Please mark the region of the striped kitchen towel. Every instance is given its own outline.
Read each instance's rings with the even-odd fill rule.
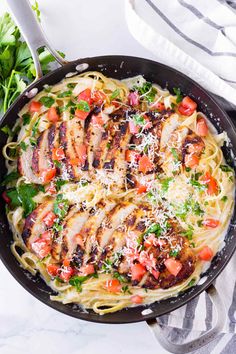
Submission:
[[[217,95],[236,105],[236,0],[126,0],[126,18],[129,29],[133,36],[145,47],[155,54],[158,61],[173,67],[189,76],[208,90]],[[202,332],[211,328],[217,315],[207,294],[203,293],[188,304],[168,315],[162,316],[161,321],[166,329],[168,337],[172,340],[178,342],[189,340]],[[227,319],[222,334],[217,337],[214,342],[199,350],[197,354],[218,353],[227,354],[236,353],[236,254],[222,273],[217,279],[215,285],[223,300],[227,314]]]
[[[126,0],[126,16],[129,29],[133,36],[146,48],[156,55],[158,61],[173,67],[189,76],[211,92],[226,99],[236,106],[236,0]]]

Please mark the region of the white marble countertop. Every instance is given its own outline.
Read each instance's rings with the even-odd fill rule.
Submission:
[[[163,354],[167,353],[155,340],[145,323],[141,323],[126,325],[100,325],[78,320],[59,313],[36,300],[19,285],[0,262],[0,354],[63,354],[67,353],[74,354],[80,353],[85,354],[121,353],[150,354],[156,353]],[[138,56],[152,59],[154,57],[149,52],[141,47],[129,34],[124,17],[124,0],[38,0],[42,15],[42,25],[52,45],[66,53],[68,59],[75,59],[79,57],[93,56],[111,54],[121,54]],[[0,15],[7,9],[5,0],[0,0]]]

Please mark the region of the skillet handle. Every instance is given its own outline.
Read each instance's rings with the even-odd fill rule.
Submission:
[[[193,340],[186,343],[180,344],[175,344],[167,339],[163,330],[160,324],[157,319],[152,319],[146,321],[150,329],[163,348],[172,353],[179,354],[189,353],[190,352],[195,351],[204,346],[210,342],[222,331],[226,318],[225,308],[221,299],[214,285],[211,285],[206,291],[210,298],[217,311],[218,316],[217,321],[214,327],[197,338]]]
[[[30,49],[33,59],[36,71],[36,79],[42,77],[42,70],[39,59],[37,50],[42,47],[46,47],[60,65],[64,65],[68,62],[62,58],[49,44],[35,16],[30,4],[28,0],[7,0],[8,6],[20,30]]]

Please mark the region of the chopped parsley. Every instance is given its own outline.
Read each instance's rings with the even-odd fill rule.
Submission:
[[[175,148],[171,148],[171,152],[175,160],[175,162],[178,162],[179,160],[179,158],[177,150]]]
[[[14,135],[14,134],[11,129],[8,125],[6,125],[2,127],[1,130],[2,132],[11,137]]]
[[[55,101],[52,97],[46,96],[44,96],[40,98],[39,101],[41,103],[46,107],[49,108],[55,103]]]
[[[142,87],[138,86],[134,86],[133,89],[134,90],[138,92],[142,97],[143,95],[143,99],[150,103],[153,102],[157,93],[157,90],[153,87],[151,82],[145,82]]]
[[[59,98],[70,97],[72,95],[72,91],[70,90],[66,90],[68,91],[65,91],[61,93],[60,93],[56,96]]]
[[[102,265],[102,271],[104,271],[106,273],[110,273],[112,271],[113,263],[111,260],[108,259],[104,261]]]
[[[55,166],[55,167],[60,168],[62,167],[61,161],[60,163],[58,160],[53,160],[53,162]]]
[[[220,169],[224,172],[228,173],[229,172],[234,172],[233,168],[227,165],[220,165]]]
[[[173,251],[172,249],[169,253],[169,256],[171,257],[175,257],[174,258],[178,256],[179,254],[179,250],[175,249]]]
[[[28,113],[26,113],[22,115],[23,124],[24,126],[30,123],[30,114]]]
[[[192,240],[193,232],[194,228],[190,225],[189,225],[187,230],[186,230],[182,232],[181,231],[181,235],[182,235],[188,239],[188,240]]]
[[[111,101],[112,100],[119,96],[120,95],[120,91],[121,90],[117,89],[114,91],[113,92],[110,97]]]
[[[68,83],[67,86],[67,88],[72,89],[77,85],[74,83]]]
[[[37,195],[39,190],[38,189],[35,185],[31,184],[27,184],[21,183],[17,188],[13,188],[6,191],[7,196],[11,199],[10,205],[13,209],[14,208],[21,206],[24,210],[24,217],[28,216],[35,208],[36,207],[36,203],[34,202],[33,197]]]
[[[18,172],[14,171],[4,176],[2,183],[1,181],[1,186],[4,186],[13,181],[14,181],[20,177],[20,174]]]
[[[82,111],[87,112],[91,111],[90,110],[90,107],[87,101],[83,100],[80,100],[78,104],[77,103],[77,108]]]
[[[93,274],[85,276],[79,276],[77,275],[70,278],[69,283],[71,285],[75,287],[78,292],[81,292],[82,290],[82,283],[84,282],[93,276],[95,275]]]
[[[191,170],[191,168],[189,167],[187,167],[185,168],[186,172],[190,172]]]
[[[125,294],[125,293],[132,294],[130,290],[129,289],[128,285],[126,285],[122,287],[121,291]]]
[[[196,178],[196,176],[195,178],[193,177],[191,177],[190,182],[191,185],[196,188],[200,191],[203,191],[209,187],[205,184],[203,184],[199,182],[198,181]]]
[[[26,144],[23,140],[22,143],[21,141],[19,145],[22,150],[25,151],[27,150],[28,144]]]
[[[56,189],[58,192],[62,186],[67,183],[67,181],[60,179],[59,179],[55,181]]]
[[[183,96],[181,92],[180,88],[173,88],[173,90],[175,94],[177,97],[176,98],[176,102],[177,104],[181,102],[183,98]]]
[[[139,114],[134,114],[133,116],[132,114],[132,119],[135,125],[142,126],[146,124],[146,122],[143,116]]]
[[[36,146],[37,144],[37,143],[36,139],[34,139],[30,138],[29,140],[32,147]]]
[[[35,123],[32,129],[32,136],[35,137],[35,135],[36,135],[38,131],[38,127],[40,122],[40,119],[38,119]]]
[[[155,223],[157,224],[152,224],[147,230],[145,233],[145,235],[152,233],[153,233],[158,237],[162,234],[163,230],[160,225],[161,224]]]
[[[54,202],[53,210],[56,215],[61,219],[65,216],[69,208],[69,205],[67,200],[65,199],[63,199],[63,195],[62,194],[58,194],[55,201]]]
[[[121,283],[126,283],[127,281],[126,277],[122,275],[118,272],[114,272],[113,274],[114,278],[118,279]]]
[[[221,201],[225,202],[229,199],[228,198],[227,196],[223,196],[221,199]]]
[[[170,182],[174,180],[172,179],[174,178],[170,177],[165,179],[161,182],[161,186],[162,192],[167,192],[169,188]]]
[[[195,214],[193,215],[201,216],[205,213],[204,212],[201,208],[199,203],[194,201],[192,198],[187,199],[182,205],[177,205],[175,212],[175,215],[184,221],[185,220],[188,213],[191,212]]]
[[[189,287],[193,287],[191,286],[195,285],[196,281],[196,278],[192,278],[189,282],[187,286]]]

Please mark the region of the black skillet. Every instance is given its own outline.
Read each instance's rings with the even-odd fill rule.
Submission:
[[[226,315],[222,302],[212,283],[228,263],[236,248],[236,232],[233,225],[236,221],[235,212],[232,218],[225,240],[225,247],[214,258],[208,271],[203,275],[201,285],[197,285],[176,297],[151,304],[147,308],[151,310],[148,314],[141,314],[145,307],[138,307],[126,309],[113,313],[101,316],[92,311],[84,312],[77,306],[71,304],[65,305],[50,300],[50,296],[53,292],[39,276],[30,276],[28,272],[21,268],[9,248],[12,241],[12,234],[9,228],[5,213],[5,202],[0,199],[0,258],[15,279],[28,291],[35,297],[49,306],[70,316],[93,322],[109,324],[119,324],[146,321],[161,344],[169,351],[175,353],[185,353],[195,350],[211,341],[222,329]],[[219,132],[226,131],[232,144],[228,147],[223,148],[226,160],[235,169],[233,156],[236,152],[236,131],[229,117],[206,91],[196,83],[178,71],[159,63],[145,59],[126,56],[105,56],[81,59],[67,63],[50,47],[41,30],[32,12],[28,0],[7,0],[10,8],[32,52],[38,76],[38,80],[31,84],[27,89],[14,103],[0,121],[1,126],[7,124],[12,127],[21,108],[29,101],[28,94],[32,89],[37,88],[40,92],[45,84],[53,85],[63,79],[66,74],[92,70],[100,71],[109,77],[121,79],[141,74],[149,81],[157,83],[171,91],[173,87],[179,87],[185,95],[189,95],[197,102],[199,110],[206,114]],[[218,320],[214,328],[204,334],[200,338],[182,345],[176,345],[168,341],[163,334],[160,324],[156,318],[175,310],[193,299],[204,291],[207,291],[213,302],[218,312]],[[37,48],[46,46],[62,66],[43,77],[41,71],[37,55]],[[6,173],[5,162],[2,155],[0,161],[0,172],[2,176]],[[6,142],[6,137],[1,131],[0,136],[1,149]]]

